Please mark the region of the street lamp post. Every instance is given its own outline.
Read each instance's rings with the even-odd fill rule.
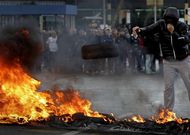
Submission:
[[[189,19],[188,14],[188,4],[187,0],[185,0],[185,8],[184,12],[185,12],[184,16],[184,20],[187,25],[188,23],[188,17]]]
[[[162,6],[163,5],[163,1],[165,0],[146,0],[147,5],[150,6],[154,6],[154,22],[158,21],[157,20],[157,8],[158,6]]]
[[[157,20],[157,0],[154,0],[154,24]]]
[[[105,27],[106,23],[106,0],[103,0],[103,24]]]

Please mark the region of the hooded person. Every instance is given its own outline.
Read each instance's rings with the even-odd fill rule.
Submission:
[[[158,34],[159,43],[160,51],[160,56],[162,57],[163,61],[164,83],[165,81],[164,102],[164,107],[173,111],[175,99],[174,87],[174,83],[177,77],[178,72],[181,76],[183,80],[188,92],[189,99],[190,101],[190,68],[189,45],[190,41],[188,31],[188,26],[184,23],[179,21],[179,12],[177,8],[175,7],[168,7],[165,11],[163,15],[163,18],[157,21],[157,22],[145,27],[141,28],[137,26],[133,27],[133,31],[137,33],[139,35],[146,36],[156,34]]]
[[[165,20],[166,24],[171,24],[176,25],[179,19],[179,10],[178,12],[177,8],[173,7],[168,7],[165,11],[163,15],[163,19]]]

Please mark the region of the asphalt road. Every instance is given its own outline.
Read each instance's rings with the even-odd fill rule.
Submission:
[[[163,133],[146,132],[145,134],[145,132],[125,130],[115,131],[109,131],[91,130],[73,130],[69,129],[51,128],[44,128],[30,127],[14,125],[9,126],[5,125],[0,125],[0,135],[143,135],[167,135]]]
[[[74,89],[79,90],[82,96],[88,99],[92,102],[92,109],[102,113],[113,113],[117,117],[121,118],[126,116],[135,114],[139,114],[146,117],[152,116],[155,112],[158,105],[163,104],[163,99],[164,83],[162,73],[156,74],[147,75],[143,73],[130,73],[114,75],[76,75],[50,74],[45,73],[37,75],[37,78],[42,81],[41,90],[47,89],[51,89],[53,85],[58,85],[62,90],[68,87],[72,87]],[[175,96],[176,98],[174,110],[180,117],[190,118],[190,103],[188,97],[187,91],[183,82],[179,76],[175,84]]]

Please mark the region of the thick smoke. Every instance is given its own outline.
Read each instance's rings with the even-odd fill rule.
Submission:
[[[30,27],[26,25],[21,25],[23,26],[18,26],[16,27],[12,26],[8,26],[0,31],[0,57],[3,59],[7,62],[11,64],[15,61],[17,61],[23,66],[29,69],[31,69],[37,57],[40,53],[42,48],[41,49],[41,44],[38,32],[32,27]]]

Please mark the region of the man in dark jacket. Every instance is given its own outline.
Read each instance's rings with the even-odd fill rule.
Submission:
[[[163,59],[164,77],[165,84],[164,99],[164,106],[168,109],[172,110],[174,107],[175,98],[174,95],[174,83],[177,77],[178,72],[181,76],[184,82],[188,92],[189,98],[190,101],[190,60],[188,47],[190,40],[189,41],[188,30],[188,26],[184,23],[179,21],[179,13],[176,7],[168,7],[165,11],[162,19],[159,20],[155,23],[143,28],[140,28],[137,26],[133,28],[133,31],[139,33],[137,34],[148,36],[148,35],[152,35],[157,33],[159,36],[159,40],[161,47],[161,55]]]

